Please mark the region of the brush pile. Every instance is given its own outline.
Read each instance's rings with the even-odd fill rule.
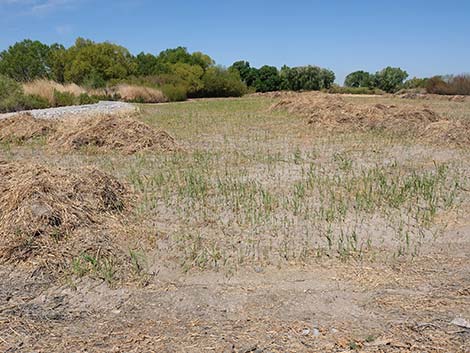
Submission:
[[[45,137],[54,132],[56,127],[53,121],[41,119],[35,119],[30,113],[21,113],[5,119],[0,119],[0,141],[5,142],[12,142],[21,143],[38,138]]]
[[[377,104],[355,104],[347,102],[340,96],[308,92],[310,93],[302,93],[288,97],[282,99],[271,107],[272,110],[286,110],[290,113],[297,114],[308,118],[308,123],[337,130],[369,130],[378,129],[396,132],[411,131],[416,131],[427,126],[429,124],[440,120],[439,114],[429,109],[421,109],[406,105],[401,106]]]
[[[161,130],[157,130],[150,126],[131,117],[118,118],[114,116],[100,116],[87,119],[77,119],[61,123],[55,134],[49,138],[49,143],[58,148],[66,150],[75,150],[87,147],[96,148],[100,150],[111,151],[117,151],[127,154],[132,154],[137,152],[146,150],[163,151],[172,151],[176,149],[175,139],[166,132]]]
[[[115,151],[125,154],[131,154],[147,150],[164,152],[177,150],[178,147],[173,137],[163,130],[158,130],[130,116],[120,117],[113,115],[104,115],[86,118],[53,119],[37,119],[28,114],[19,114],[0,121],[0,142],[25,142],[38,137],[44,137],[48,145],[59,151],[78,150],[84,148],[92,148],[101,151]]]
[[[107,231],[119,218],[122,212],[126,210],[131,198],[126,186],[113,177],[95,169],[73,169],[49,168],[36,164],[10,162],[12,163],[0,162],[0,259],[4,262],[16,262],[41,259],[46,262],[61,263],[82,252],[112,246],[113,241],[104,241]]]

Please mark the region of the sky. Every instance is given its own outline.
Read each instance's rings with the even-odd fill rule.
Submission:
[[[139,0],[0,0],[0,50],[26,38],[37,40],[50,44],[58,42],[70,47],[78,36],[98,41],[108,41],[125,46],[134,54],[144,51],[156,54],[164,49],[185,46],[191,51],[201,51],[208,54],[219,64],[227,66],[238,60],[248,60],[252,66],[273,65],[278,67],[285,66],[317,65],[333,70],[341,84],[347,74],[356,70],[377,71],[387,66],[402,67],[412,76],[424,77],[440,74],[470,73],[470,0],[401,0],[389,1],[367,0],[292,0],[288,1],[242,0],[171,0],[161,1]]]

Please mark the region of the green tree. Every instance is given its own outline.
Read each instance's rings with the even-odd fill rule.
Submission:
[[[285,89],[297,91],[304,90],[319,90],[325,88],[330,88],[330,87],[334,81],[335,77],[334,73],[330,70],[324,69],[316,66],[307,66],[290,68],[284,65],[281,70],[282,88]]]
[[[384,91],[389,93],[393,93],[399,90],[403,85],[403,83],[408,76],[408,73],[400,68],[386,67],[386,68],[378,72],[374,76],[374,86]]]
[[[241,80],[239,74],[221,67],[211,67],[207,69],[202,78],[203,83],[203,87],[197,94],[198,97],[236,97],[241,96],[246,93],[247,89],[246,85]]]
[[[258,70],[255,68],[251,67],[249,62],[247,61],[238,61],[231,64],[233,65],[229,67],[229,70],[235,70],[239,74],[242,81],[248,86],[253,86],[255,81],[258,76]]]
[[[372,75],[368,72],[367,72],[360,70],[361,71],[356,71],[351,73],[347,75],[343,84],[347,87],[370,87],[373,82],[372,79]]]
[[[65,81],[92,86],[101,86],[111,79],[124,79],[131,75],[135,74],[137,70],[137,65],[134,59],[127,49],[121,46],[106,42],[102,43],[96,43],[87,39],[78,38],[74,46],[70,47],[64,54],[64,77]]]
[[[275,91],[280,90],[281,86],[281,78],[277,67],[265,65],[256,71],[256,78],[253,83],[253,85],[256,89],[256,91],[260,92],[264,92]]]
[[[17,81],[25,82],[33,80],[37,78],[48,78],[51,72],[50,51],[51,53],[51,47],[38,41],[34,41],[27,39],[21,42],[18,42],[11,46],[6,50],[0,53],[0,74],[3,74]]]

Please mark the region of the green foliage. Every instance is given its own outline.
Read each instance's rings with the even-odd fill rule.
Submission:
[[[385,92],[377,88],[361,87],[342,87],[337,85],[333,85],[327,90],[329,93],[346,94],[370,94],[381,95],[385,93]]]
[[[426,78],[421,78],[413,77],[413,78],[406,81],[403,86],[404,89],[410,89],[425,88],[428,80],[430,79]]]
[[[203,88],[195,95],[199,97],[239,97],[246,93],[247,89],[246,85],[242,82],[238,73],[219,67],[211,67],[206,70],[202,78]]]
[[[167,84],[160,87],[165,96],[171,101],[183,101],[187,99],[187,89],[185,86],[169,84]]]
[[[284,89],[297,91],[304,90],[317,90],[330,88],[334,81],[335,77],[334,73],[330,70],[325,69],[315,66],[307,66],[290,68],[285,66],[281,69],[282,87]]]
[[[54,93],[54,98],[55,106],[60,107],[64,106],[68,106],[76,104],[76,97],[72,94],[68,92],[62,92],[55,90]]]
[[[86,93],[83,93],[79,95],[78,100],[78,104],[81,105],[90,104],[94,104],[99,102],[99,98],[96,96],[91,96]]]
[[[370,87],[372,83],[372,76],[370,73],[360,70],[361,71],[357,71],[353,72],[346,76],[344,84],[347,87]]]
[[[281,89],[281,78],[277,67],[265,65],[256,71],[256,78],[253,85],[258,92],[265,92],[276,91]]]
[[[0,75],[0,113],[4,113],[9,112],[23,110],[36,109],[47,108],[49,104],[48,104],[47,100],[37,96],[27,95],[24,94],[22,87],[19,83],[5,76]]]
[[[49,77],[51,70],[51,54],[52,48],[38,41],[27,40],[16,43],[8,48],[8,49],[0,53],[0,73],[20,82],[30,81],[37,78],[45,78]]]
[[[400,68],[386,67],[386,68],[376,73],[373,78],[374,83],[374,87],[376,87],[384,91],[389,93],[393,93],[399,90],[403,85],[404,80],[408,77],[408,73]]]
[[[100,43],[96,43],[92,41],[78,38],[73,46],[62,53],[64,64],[64,78],[66,82],[73,82],[86,85],[93,87],[100,87],[104,86],[106,82],[112,79],[123,79],[135,73],[137,69],[137,66],[128,50],[123,47],[108,42]]]

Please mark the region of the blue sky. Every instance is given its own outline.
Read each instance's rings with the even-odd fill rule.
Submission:
[[[0,0],[0,51],[25,38],[37,39],[47,43],[60,42],[69,47],[79,35],[99,42],[106,40],[123,45],[135,54],[141,51],[156,53],[164,49],[181,45],[192,51],[203,51],[215,59],[217,63],[227,66],[239,59],[249,60],[253,67],[265,64],[279,66],[285,64],[291,66],[311,64],[329,68],[336,72],[339,83],[351,71],[361,69],[373,72],[388,65],[403,67],[412,76],[424,76],[470,72],[470,1],[404,0],[387,1],[367,0],[293,0],[289,1],[239,0],[235,1],[191,0],[154,1],[146,0],[100,0]]]

